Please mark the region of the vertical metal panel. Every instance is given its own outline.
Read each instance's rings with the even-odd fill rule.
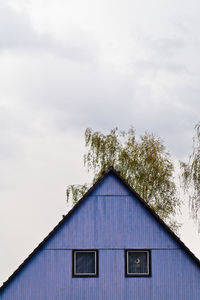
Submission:
[[[95,189],[92,193],[92,195],[131,195],[131,192],[123,185],[119,179],[114,176],[110,174],[109,174]]]
[[[193,262],[181,249],[177,250],[172,250],[156,249],[152,251],[152,276],[151,285],[152,295],[152,299],[166,300],[189,299],[200,299],[200,270],[196,263]]]
[[[124,249],[115,250],[110,249],[99,251],[99,278],[72,278],[72,250],[44,250],[33,260],[29,264],[11,284],[7,288],[0,299],[5,300],[9,300],[13,299],[18,300],[57,300],[72,299],[77,300],[81,299],[90,300],[102,300],[106,299],[113,300],[130,300],[135,299],[150,300],[154,299],[159,300],[186,300],[190,299],[195,300],[200,300],[200,290],[199,279],[200,273],[198,267],[183,253],[181,249],[175,250],[152,250],[152,277],[147,277],[141,278],[133,277],[129,278],[125,277],[124,262]]]
[[[113,176],[108,176],[86,201],[84,202],[55,234],[51,239],[29,262],[8,285],[0,296],[0,300],[62,300],[66,299],[75,300],[152,300],[200,300],[200,269],[157,222],[134,197],[128,194],[122,184]],[[124,252],[126,248],[139,249],[151,249],[152,264],[152,277],[136,278],[125,278]],[[72,278],[72,249],[84,249],[99,249],[99,278]]]
[[[86,199],[71,216],[53,238],[46,244],[45,248],[53,249],[58,248],[95,248],[152,248],[156,247],[171,248],[178,247],[176,242],[169,236],[167,232],[163,230],[158,222],[149,213],[138,200],[131,195],[126,195],[125,189],[124,185],[120,182],[114,176],[110,175],[102,182],[102,191],[98,186],[94,193]],[[110,195],[105,194],[109,191]]]

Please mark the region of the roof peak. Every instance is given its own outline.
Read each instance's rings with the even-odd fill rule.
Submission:
[[[107,170],[103,173],[105,174],[111,172],[111,171],[117,174],[120,174],[120,171],[117,171],[116,168],[115,169],[113,165],[111,165],[111,166],[107,168]]]
[[[51,237],[73,213],[81,204],[91,193],[104,179],[109,173],[113,173],[127,188],[131,193],[131,194],[137,198],[137,199],[149,212],[158,222],[177,242],[193,260],[194,261],[200,266],[200,262],[199,260],[190,250],[179,238],[160,218],[155,212],[140,196],[128,183],[113,166],[111,166],[107,168],[107,169],[102,175],[77,203],[68,213],[65,217],[64,215],[62,219],[56,226],[48,235],[33,251],[17,269],[0,288],[0,292],[5,288],[12,279],[36,253],[40,250],[43,246]]]

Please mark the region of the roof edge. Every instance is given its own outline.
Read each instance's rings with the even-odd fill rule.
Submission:
[[[10,282],[20,271],[28,262],[44,245],[52,236],[56,231],[73,213],[81,204],[92,192],[108,174],[112,173],[113,174],[123,182],[123,183],[128,189],[140,202],[156,219],[160,224],[176,241],[181,247],[193,260],[200,268],[200,261],[191,251],[180,239],[169,227],[155,212],[145,201],[125,180],[116,169],[112,166],[110,166],[95,183],[73,207],[63,218],[53,229],[43,240],[19,266],[5,282],[4,282],[0,288],[1,293],[4,289]]]
[[[52,230],[42,241],[29,255],[19,266],[5,282],[4,281],[2,285],[0,288],[0,294],[9,283],[20,271],[28,262],[44,245],[51,237],[56,231],[71,215],[81,204],[95,188],[107,175],[107,174],[111,172],[111,171],[117,173],[117,172],[112,166],[108,168],[96,182],[84,195],[72,208]]]
[[[143,204],[146,208],[157,220],[160,224],[178,243],[191,257],[200,267],[200,261],[193,253],[181,240],[170,228],[159,216],[147,203],[125,180],[120,174],[120,172],[117,172],[112,166],[112,171],[124,184],[137,199]]]

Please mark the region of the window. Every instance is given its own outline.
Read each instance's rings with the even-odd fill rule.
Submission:
[[[98,250],[73,250],[73,261],[72,266],[73,264],[73,269],[72,271],[73,277],[97,277],[98,275]]]
[[[128,277],[146,277],[151,276],[151,263],[150,250],[125,250],[125,275]]]

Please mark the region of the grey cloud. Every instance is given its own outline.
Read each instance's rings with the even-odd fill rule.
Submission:
[[[178,51],[184,48],[185,47],[185,43],[183,39],[179,37],[168,37],[164,38],[147,38],[145,41],[148,45],[153,51],[161,53],[163,55],[168,57],[170,54],[170,56],[174,56],[176,53]]]
[[[40,79],[34,78],[33,82],[27,78],[26,88],[24,91],[23,99],[30,99],[24,104],[26,107],[30,106],[36,110],[45,113],[47,118],[47,122],[54,122],[54,126],[64,131],[73,127],[78,128],[90,126],[96,126],[111,127],[120,124],[123,126],[128,124],[128,119],[131,119],[131,104],[133,100],[134,92],[134,86],[132,78],[129,76],[120,74],[109,68],[86,68],[79,65],[71,67],[68,63],[64,69],[61,61],[61,65],[57,67],[57,71],[48,75],[45,69],[40,74]],[[62,76],[58,75],[61,70]]]
[[[21,135],[26,136],[32,135],[33,137],[36,133],[36,130],[33,130],[33,126],[35,117],[31,111],[25,109],[25,107],[22,102],[21,104],[19,102],[15,104],[17,105],[12,107],[0,106],[0,129],[1,137],[4,133],[4,135],[8,136],[12,134],[16,136],[16,138]]]
[[[186,45],[184,38],[180,35],[181,36],[171,36],[169,35],[165,37],[160,37],[158,36],[156,37],[145,35],[141,38],[135,37],[138,43],[142,49],[147,49],[145,57],[136,61],[133,59],[132,67],[138,71],[136,72],[141,72],[148,71],[156,73],[161,71],[171,73],[177,74],[182,73],[189,73],[186,63],[181,58],[182,53],[184,53]]]
[[[5,163],[9,160],[14,161],[19,158],[23,156],[22,149],[21,138],[22,136],[30,134],[30,128],[27,123],[26,120],[27,120],[27,116],[19,111],[1,106],[0,109],[0,137],[1,135],[0,142],[0,160]]]
[[[11,158],[20,160],[26,150],[25,144],[30,140],[34,143],[34,137],[43,139],[51,133],[55,132],[62,135],[71,132],[84,132],[84,129],[89,126],[98,130],[106,130],[113,127],[118,126],[122,128],[129,126],[132,114],[131,106],[134,94],[133,87],[132,78],[128,76],[119,74],[111,68],[106,67],[96,68],[82,64],[73,64],[66,60],[64,64],[62,59],[56,62],[52,58],[48,57],[41,63],[34,63],[34,68],[31,62],[27,62],[25,57],[20,63],[21,73],[20,79],[17,86],[10,89],[4,90],[4,97],[8,99],[8,105],[0,107],[0,134],[7,138],[1,140],[1,148],[0,155],[2,159]],[[18,70],[14,76],[18,76]]]
[[[34,52],[40,52],[54,54],[66,58],[86,62],[95,61],[96,59],[97,43],[92,37],[88,36],[80,30],[76,30],[72,28],[69,36],[66,36],[65,40],[61,41],[57,40],[47,33],[39,34],[34,28],[31,23],[30,19],[24,14],[15,11],[10,7],[3,2],[0,2],[0,51],[11,50],[24,50]]]
[[[165,60],[158,58],[156,61],[155,59],[149,60],[139,60],[133,64],[140,72],[142,71],[146,71],[155,72],[162,71],[176,73],[189,73],[188,69],[187,68],[184,64],[178,63],[174,61],[174,62],[170,60]]]
[[[147,130],[156,134],[162,138],[169,151],[178,159],[182,159],[191,152],[193,128],[200,118],[198,48],[198,29],[199,17],[196,10],[196,24],[190,18],[183,24],[179,17],[174,17],[182,28],[169,28],[168,23],[164,26],[160,20],[166,17],[164,9],[156,13],[151,3],[152,16],[159,17],[153,28],[146,14],[142,14],[144,7],[148,3],[141,3],[141,16],[136,23],[132,23],[139,10],[130,8],[128,3],[114,4],[115,8],[119,10],[119,18],[109,16],[108,4],[105,0],[99,15],[98,6],[94,1],[96,15],[88,15],[90,19],[86,27],[88,33],[83,32],[80,28],[74,29],[70,19],[67,26],[72,25],[63,41],[57,40],[50,33],[42,34],[37,32],[27,15],[13,10],[7,5],[10,1],[0,0],[0,99],[3,103],[0,109],[0,157],[1,165],[0,174],[1,206],[1,237],[4,246],[1,251],[8,260],[7,254],[13,247],[13,242],[17,236],[19,247],[10,253],[10,262],[5,265],[2,260],[1,277],[3,281],[11,272],[12,259],[18,265],[34,247],[33,243],[40,242],[42,229],[45,236],[57,220],[66,209],[65,202],[65,189],[67,184],[85,182],[88,175],[82,172],[82,155],[84,151],[84,130],[88,126],[106,133],[115,126],[126,130],[130,125],[134,126],[138,135]],[[135,49],[130,49],[128,31],[135,26],[140,39],[134,36]],[[190,3],[185,7],[185,11],[192,9],[192,18],[197,1],[195,0],[195,5]],[[181,15],[180,3],[176,1],[172,7]],[[78,27],[82,27],[82,19],[76,16],[74,21]],[[130,20],[123,11],[126,6],[130,13]],[[97,38],[100,46],[100,53],[96,42],[90,32]],[[58,25],[54,13],[50,12],[56,25]],[[40,0],[36,3],[35,10],[40,6]],[[8,215],[14,222],[8,224]],[[171,15],[170,10],[167,15],[167,23]],[[132,60],[131,68],[126,64]],[[95,19],[97,24],[92,28]],[[157,8],[159,2],[154,1]],[[79,13],[86,14],[80,9]],[[166,10],[169,5],[166,1]]]
[[[87,66],[82,64],[73,64],[69,62],[63,63],[63,60],[55,61],[47,58],[40,64],[36,64],[33,71],[31,63],[21,79],[23,83],[21,87],[21,95],[20,105],[24,110],[22,127],[27,128],[25,132],[19,127],[20,119],[16,121],[18,130],[22,136],[26,136],[29,131],[31,137],[41,134],[41,138],[52,131],[57,132],[62,135],[68,132],[84,132],[84,129],[89,126],[97,130],[105,131],[117,126],[122,129],[126,129],[132,124],[140,134],[146,130],[154,132],[163,138],[171,151],[179,158],[187,153],[191,147],[191,137],[194,124],[198,121],[198,113],[200,110],[200,102],[197,101],[200,91],[195,91],[190,87],[175,86],[162,90],[162,95],[156,96],[152,90],[151,86],[141,85],[136,77],[119,73],[110,68],[104,66],[98,67]],[[187,104],[190,95],[193,102]]]
[[[163,95],[162,99],[159,99],[147,92],[150,90],[148,88],[144,88],[142,93],[138,92],[136,96],[137,102],[137,111],[133,111],[133,118],[135,122],[137,130],[140,130],[140,133],[146,129],[151,132],[153,132],[159,136],[164,140],[165,144],[170,152],[178,159],[182,159],[191,152],[192,142],[193,128],[196,122],[197,123],[199,119],[200,103],[196,103],[196,105],[192,106],[188,103],[188,105],[182,100],[180,94],[176,93],[175,88],[170,90],[168,95]]]
[[[27,45],[31,46],[33,40],[37,38],[36,37],[35,33],[32,27],[29,19],[24,14],[18,13],[13,10],[7,5],[3,2],[1,2],[0,5],[0,49],[19,47],[23,45]]]
[[[187,83],[183,86],[177,86],[177,93],[185,107],[187,107],[187,111],[192,111],[192,112],[195,116],[200,118],[200,90],[199,86],[198,86],[191,81],[192,83],[193,84]]]

